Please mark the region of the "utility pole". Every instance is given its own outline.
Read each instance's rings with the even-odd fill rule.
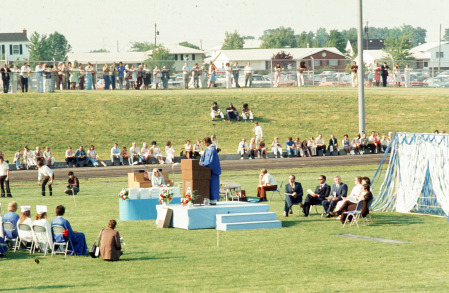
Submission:
[[[441,38],[442,26],[440,23],[439,36],[439,45],[438,60],[438,73],[440,73],[441,57]]]
[[[364,90],[364,77],[363,72],[364,74],[363,53],[363,22],[362,0],[356,0],[358,3],[358,32],[357,36],[358,42],[358,72],[357,70],[358,78],[358,99],[359,121],[359,134],[365,133],[365,113]]]
[[[157,38],[157,25],[155,22],[154,29],[154,46],[156,49],[157,42],[156,44]]]
[[[366,39],[367,37],[366,42],[366,50],[370,49],[369,48],[369,39],[368,26],[368,22],[367,20],[365,29],[366,35]]]
[[[200,38],[200,49],[203,50],[202,45],[202,40]]]

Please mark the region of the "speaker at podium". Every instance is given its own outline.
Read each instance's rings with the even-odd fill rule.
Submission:
[[[181,167],[183,187],[183,194],[186,194],[186,190],[190,187],[191,191],[200,196],[194,201],[194,204],[201,204],[204,202],[204,198],[210,199],[210,187],[211,169],[200,165],[200,161],[193,159],[181,159]]]

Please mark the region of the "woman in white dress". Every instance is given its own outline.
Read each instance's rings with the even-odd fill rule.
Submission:
[[[410,68],[408,64],[407,64],[404,70],[405,78],[405,86],[406,88],[410,87],[410,74],[413,69]]]
[[[134,65],[132,65],[130,70],[132,73],[130,83],[131,81],[131,89],[135,89],[136,87],[137,75],[137,71],[135,69]]]
[[[172,145],[170,141],[167,141],[165,149],[166,158],[165,163],[173,163],[174,161],[175,154],[175,150]]]
[[[21,240],[26,241],[34,241],[34,235],[32,231],[33,220],[30,217],[31,213],[30,212],[30,206],[21,206],[21,215],[18,222],[17,221],[17,226],[19,237]],[[22,223],[29,226],[31,230],[29,231],[20,230],[19,227]]]
[[[396,88],[397,87],[400,87],[401,77],[400,71],[398,63],[397,62],[393,70],[393,75],[395,83]]]
[[[48,244],[47,248],[52,248],[53,246],[53,241],[51,229],[51,226],[47,219],[47,206],[36,205],[36,219],[33,223],[32,225],[35,226],[40,226],[46,228],[46,232],[44,233],[34,233],[35,235],[36,246],[43,251],[47,242]]]
[[[232,83],[231,79],[232,75],[232,68],[230,67],[230,63],[226,63],[225,69],[226,79],[226,88],[228,89],[232,88]]]
[[[159,68],[157,67],[159,66],[156,66],[153,71],[154,82],[155,84],[155,89],[158,89],[158,86],[161,80],[161,77],[162,75]]]
[[[201,88],[207,88],[207,84],[208,74],[205,68],[205,66],[202,66],[201,69],[201,74],[200,78],[201,84]]]
[[[278,87],[280,84],[280,75],[281,69],[280,64],[277,64],[274,69],[275,70],[274,77],[274,83],[273,87]]]

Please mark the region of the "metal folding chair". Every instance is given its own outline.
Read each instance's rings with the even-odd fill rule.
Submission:
[[[6,231],[11,231],[11,233],[16,230],[15,226],[10,222],[3,222],[3,230]],[[14,252],[15,252],[17,247],[18,237],[14,238],[15,239],[10,239],[5,236],[5,242],[8,243],[8,242],[12,244],[14,247]]]
[[[27,224],[23,224],[23,223],[18,225],[19,237],[18,235],[19,240],[17,246],[17,247],[19,250],[22,244],[23,244],[25,248],[22,250],[29,251],[31,255],[34,246],[35,245],[34,240],[30,240],[22,239],[20,235],[21,233],[19,232],[30,232],[31,235],[32,233],[32,228]],[[28,244],[30,244],[30,248],[27,247]]]
[[[283,184],[283,181],[281,181],[281,183],[279,187],[278,188],[278,189],[270,191],[272,192],[271,194],[270,201],[271,201],[274,194],[274,193],[278,193],[279,196],[282,201],[284,201],[280,192],[282,188]]]
[[[48,238],[47,231],[46,227],[35,225],[34,224],[32,228],[36,236],[36,239],[38,239],[37,234],[44,236],[39,238],[45,239],[45,242],[43,242],[36,240],[36,241],[33,248],[33,255],[35,252],[36,246],[39,246],[39,244],[42,244],[42,249],[45,250],[44,256],[46,256],[48,249],[51,249],[50,244],[50,242]]]
[[[73,252],[74,255],[75,253],[75,252],[71,250],[68,249],[69,245],[69,243],[73,250],[73,246],[70,241],[70,239],[66,240],[68,241],[62,242],[58,242],[54,241],[52,249],[52,256],[56,254],[64,254],[66,258],[67,254],[68,251]],[[52,230],[55,240],[56,238],[56,236],[60,236],[64,238],[64,235],[63,235],[65,228],[59,225],[54,225],[56,226],[52,226]],[[62,247],[60,246],[65,247],[65,250],[63,251],[57,251],[55,248],[55,246]]]
[[[355,223],[359,229],[358,221],[361,215],[361,211],[363,206],[363,200],[362,200],[358,202],[358,203],[355,210],[345,212],[343,213],[347,215],[343,226],[344,229],[345,225],[348,221],[349,216],[352,216],[352,221],[351,219],[350,226],[351,226]]]
[[[362,220],[364,224],[364,225],[369,225],[369,222],[370,220],[372,224],[373,222],[373,221],[371,217],[370,213],[368,213],[366,216],[366,217],[361,216]],[[370,211],[370,208],[373,201],[373,199],[372,199],[367,203],[367,207],[368,211]],[[366,220],[366,224],[365,223]]]

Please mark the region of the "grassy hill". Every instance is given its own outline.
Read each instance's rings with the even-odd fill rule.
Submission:
[[[351,139],[358,133],[358,115],[357,90],[349,88],[284,88],[280,89],[234,89],[147,91],[66,91],[53,94],[0,94],[0,118],[0,148],[11,161],[16,150],[26,144],[33,150],[38,144],[41,148],[49,145],[57,160],[63,160],[65,151],[68,145],[76,148],[81,144],[85,146],[94,144],[99,155],[107,159],[114,142],[118,142],[120,146],[130,147],[132,141],[136,141],[140,147],[144,141],[149,143],[156,139],[162,150],[167,140],[171,140],[178,152],[186,139],[195,140],[211,135],[214,130],[209,114],[211,103],[216,100],[223,111],[230,101],[240,110],[243,103],[249,103],[264,131],[265,138],[270,144],[274,136],[278,136],[282,142],[289,136],[298,136],[303,140],[321,133],[326,140],[333,133],[341,140],[343,134],[348,133]],[[374,130],[385,134],[389,131],[432,132],[436,129],[443,129],[447,126],[449,90],[443,89],[415,89],[375,88],[366,90],[366,131]],[[230,123],[217,120],[215,131],[223,153],[234,153],[242,137],[249,138],[253,137],[253,123]]]

